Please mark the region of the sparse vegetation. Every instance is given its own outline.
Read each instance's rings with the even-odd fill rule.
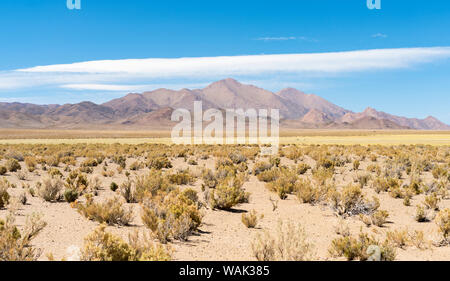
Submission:
[[[267,231],[262,235],[258,234],[251,245],[254,257],[259,261],[305,261],[314,259],[315,255],[314,250],[314,246],[308,241],[306,232],[301,225],[295,225],[291,222],[285,222],[279,221],[276,231],[273,235]]]

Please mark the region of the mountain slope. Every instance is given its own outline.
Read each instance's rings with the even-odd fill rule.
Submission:
[[[76,104],[52,105],[38,105],[23,103],[0,103],[0,128],[62,128],[67,129],[80,128],[111,128],[118,129],[141,128],[153,128],[170,129],[174,122],[169,120],[174,109],[181,108],[193,110],[194,101],[202,101],[203,109],[216,108],[222,111],[226,109],[280,109],[281,127],[286,128],[302,128],[313,129],[317,128],[332,129],[405,129],[432,130],[450,130],[449,126],[431,116],[423,119],[401,117],[378,111],[370,107],[360,113],[355,113],[338,106],[316,95],[304,93],[291,87],[275,93],[250,85],[243,84],[231,78],[215,82],[202,89],[183,89],[178,91],[166,89],[159,89],[141,94],[131,93],[120,98],[112,100],[100,105],[90,102],[83,102]]]

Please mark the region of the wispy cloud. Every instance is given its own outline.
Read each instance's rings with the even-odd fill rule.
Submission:
[[[242,80],[258,80],[265,76],[277,74],[285,77],[302,75],[323,76],[335,75],[343,73],[408,68],[416,65],[423,64],[450,58],[450,47],[435,47],[431,48],[410,48],[365,50],[342,52],[295,54],[202,57],[163,59],[158,58],[90,61],[77,63],[40,66],[12,71],[0,72],[0,89],[5,90],[34,87],[42,87],[91,90],[124,91],[140,90],[149,85],[176,81],[184,83],[198,83],[224,77],[246,77]]]
[[[153,89],[164,88],[169,88],[175,90],[186,88],[191,88],[189,89],[205,87],[207,83],[200,83],[178,84],[170,84],[155,84],[135,85],[113,84],[65,84],[60,86],[60,88],[75,90],[83,91],[87,90],[96,91],[108,91],[115,92],[113,91],[122,92],[137,92],[148,91]]]
[[[261,37],[256,39],[256,40],[261,41],[281,41],[298,40],[312,42],[317,42],[317,40],[315,39],[302,36],[297,37],[293,36],[289,36],[291,37]]]
[[[256,40],[261,41],[282,41],[295,40],[298,38],[294,37],[259,37],[261,38],[257,38]]]
[[[388,36],[388,35],[381,33],[378,33],[374,34],[370,37],[375,38],[387,38]]]

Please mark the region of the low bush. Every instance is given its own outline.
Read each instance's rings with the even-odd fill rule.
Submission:
[[[431,195],[426,196],[423,203],[426,208],[432,210],[439,210],[438,203],[439,205],[440,199],[436,193],[429,194]]]
[[[364,261],[368,260],[375,261],[391,261],[395,260],[396,255],[394,247],[390,244],[388,240],[385,240],[385,242],[381,243],[372,237],[370,237],[366,234],[361,233],[357,238],[351,236],[341,237],[334,239],[329,249],[329,252],[332,257],[345,257],[348,261],[357,260]]]
[[[0,209],[2,209],[6,207],[8,205],[10,197],[8,190],[10,188],[10,184],[8,180],[6,178],[2,178],[4,179],[0,180]]]
[[[25,160],[25,164],[29,172],[33,172],[36,169],[37,163],[36,159],[33,157],[26,157]]]
[[[160,171],[152,169],[150,172],[142,176],[136,178],[135,182],[135,186],[136,200],[141,203],[143,199],[147,194],[155,195],[158,191],[162,191],[167,192],[173,190],[174,188],[167,177]]]
[[[64,193],[64,197],[66,202],[70,203],[74,202],[78,199],[79,195],[79,194],[76,190],[72,189],[66,189]]]
[[[128,180],[121,184],[119,191],[122,196],[126,201],[128,203],[137,203],[136,192],[135,186],[133,181],[128,179]]]
[[[177,189],[167,193],[162,191],[155,195],[148,194],[141,204],[142,208],[142,220],[145,226],[151,230],[154,237],[158,239],[162,243],[166,243],[172,239],[181,240],[183,241],[188,239],[189,235],[198,228],[201,223],[202,216],[198,208],[198,204],[188,197],[186,193],[182,193]]]
[[[435,221],[438,227],[439,231],[443,236],[444,240],[450,243],[450,209],[446,208],[448,209],[441,210],[438,214]]]
[[[266,230],[263,235],[258,234],[252,242],[251,246],[254,257],[259,261],[305,261],[314,259],[314,246],[308,241],[306,232],[300,224],[295,225],[291,222],[285,222],[279,221],[276,231],[273,234]]]
[[[32,215],[27,217],[23,231],[19,231],[17,227],[13,216],[8,216],[5,221],[0,219],[0,261],[36,261],[40,256],[41,252],[32,246],[32,241],[47,224],[41,220],[41,216],[34,213]]]
[[[45,201],[52,202],[60,201],[63,197],[62,192],[64,184],[60,178],[52,178],[47,176],[42,179],[42,181],[37,183],[37,188],[38,196],[39,196],[45,200]]]
[[[173,174],[168,175],[170,183],[178,185],[183,185],[190,184],[194,182],[194,178],[190,173],[188,170],[177,171],[179,172]]]
[[[155,169],[160,170],[166,168],[172,168],[172,165],[170,161],[167,157],[156,157],[158,158],[153,158],[148,161],[147,166],[151,169]]]
[[[5,165],[8,171],[11,172],[15,172],[19,170],[21,170],[21,166],[19,162],[15,159],[11,158],[12,159],[8,159]]]
[[[264,215],[258,216],[255,210],[251,210],[248,214],[243,213],[241,217],[241,220],[244,225],[248,228],[255,228],[258,222],[258,219],[261,218],[262,220],[263,216]]]
[[[329,187],[325,185],[321,186],[314,185],[313,183],[308,180],[298,180],[295,184],[294,190],[295,189],[298,200],[302,203],[308,203],[313,205],[323,201],[326,200],[329,191]]]
[[[128,243],[124,241],[119,237],[105,231],[106,225],[101,225],[92,233],[85,238],[84,246],[81,252],[81,260],[84,261],[171,261],[171,253],[167,248],[153,242],[145,236],[141,239],[137,232],[129,236]]]
[[[79,212],[88,219],[96,221],[100,223],[105,223],[109,225],[128,225],[132,220],[132,216],[133,216],[131,208],[127,208],[123,205],[122,201],[118,198],[112,198],[103,203],[99,203],[93,202],[93,198],[87,194],[87,202],[84,204],[77,204],[76,206]]]
[[[111,182],[110,186],[110,190],[114,192],[119,188],[117,184],[118,183],[112,182]]]
[[[210,207],[213,209],[229,210],[235,206],[242,203],[247,203],[249,199],[250,194],[244,191],[242,187],[244,181],[243,174],[227,181],[222,182],[214,189],[210,190],[209,201]]]
[[[330,190],[328,197],[332,209],[339,215],[344,217],[357,215],[362,214],[366,215],[370,215],[376,211],[379,207],[379,200],[375,196],[371,202],[365,199],[359,186],[349,185],[343,188],[342,193],[335,190]]]
[[[256,176],[263,172],[268,170],[272,168],[272,164],[267,162],[256,162],[253,168],[253,172]]]

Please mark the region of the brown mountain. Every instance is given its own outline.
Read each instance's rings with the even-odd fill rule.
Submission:
[[[323,113],[332,118],[337,118],[341,117],[350,111],[344,109],[316,95],[312,94],[307,94],[300,91],[296,89],[290,88],[286,88],[277,93],[277,95],[286,100],[296,105],[297,109],[295,113],[296,117],[302,116],[308,113],[312,109],[318,110],[318,111]]]
[[[180,108],[193,109],[194,101],[203,101],[203,109],[216,108],[221,110],[237,108],[247,109],[251,108],[262,109],[276,108],[280,110],[281,127],[287,128],[376,129],[404,129],[408,128],[426,130],[450,130],[449,126],[432,117],[424,119],[409,118],[392,115],[369,108],[361,113],[355,113],[340,107],[316,95],[304,93],[296,89],[288,88],[275,93],[250,85],[243,84],[233,79],[226,79],[211,84],[203,89],[184,89],[177,91],[166,89],[160,89],[140,94],[131,93],[121,98],[115,99],[100,105],[90,102],[83,102],[76,104],[54,105],[38,105],[22,103],[0,103],[0,127],[5,128],[103,128],[116,129],[149,128],[169,129],[174,123],[170,119],[173,109]]]
[[[348,113],[341,118],[340,121],[345,122],[353,122],[358,119],[365,117],[373,117],[377,119],[382,119],[389,120],[401,126],[408,127],[412,129],[425,130],[449,130],[450,128],[447,124],[443,123],[435,118],[430,116],[425,119],[409,118],[392,115],[387,113],[378,111],[370,107],[369,106],[366,110],[360,113]]]
[[[305,123],[318,124],[326,124],[331,123],[334,121],[332,117],[331,117],[326,113],[314,108],[315,109],[311,109],[306,115],[302,116],[304,117],[300,120]]]

